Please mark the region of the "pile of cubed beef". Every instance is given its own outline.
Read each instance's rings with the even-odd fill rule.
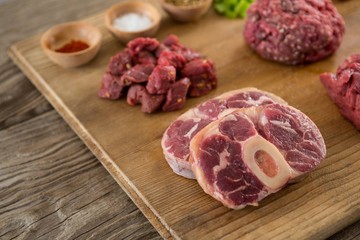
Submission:
[[[193,50],[182,45],[179,41],[178,37],[174,35],[170,35],[161,42],[153,38],[137,38],[129,42],[126,48],[111,58],[106,73],[103,75],[101,88],[99,91],[99,97],[114,100],[126,95],[127,101],[130,105],[142,104],[141,110],[147,113],[151,113],[160,109],[165,112],[179,109],[183,107],[187,96],[193,97],[202,96],[217,86],[217,80],[214,65],[210,60],[204,58],[198,53]]]

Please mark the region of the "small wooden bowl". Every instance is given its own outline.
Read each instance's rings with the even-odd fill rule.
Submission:
[[[68,23],[60,24],[53,27],[43,34],[41,38],[41,45],[43,50],[50,59],[57,64],[61,66],[66,68],[75,67],[82,65],[88,62],[95,57],[98,52],[100,48],[102,35],[98,28],[90,24],[82,22],[70,22]],[[89,47],[81,51],[74,52],[70,53],[65,53],[54,51],[60,48],[73,40],[81,41],[87,43]]]
[[[195,21],[197,20],[207,12],[212,4],[212,0],[204,0],[198,4],[197,4],[190,6],[179,6],[166,2],[166,0],[160,0],[162,6],[167,13],[174,19],[180,22],[184,22]]]
[[[107,28],[110,32],[124,43],[126,43],[131,40],[138,37],[150,37],[154,36],[159,28],[160,24],[161,16],[158,10],[152,5],[148,3],[142,2],[132,1],[130,2],[125,2],[114,5],[107,10],[105,16],[105,24]],[[122,15],[129,13],[138,13],[146,15],[152,20],[152,24],[149,28],[139,31],[126,31],[118,29],[113,26],[113,21],[118,17]]]

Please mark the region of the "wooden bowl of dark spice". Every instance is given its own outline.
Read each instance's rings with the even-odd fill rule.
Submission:
[[[160,0],[162,6],[167,13],[174,19],[180,22],[184,22],[195,21],[197,20],[205,14],[209,9],[212,4],[212,0]]]
[[[43,34],[41,38],[41,46],[46,55],[55,63],[66,68],[79,66],[88,62],[96,56],[100,48],[102,35],[98,28],[90,24],[83,22],[70,22],[68,23],[60,24],[53,27]]]

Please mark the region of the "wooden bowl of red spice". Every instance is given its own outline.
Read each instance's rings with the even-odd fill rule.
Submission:
[[[68,23],[60,24],[53,27],[43,34],[41,38],[41,45],[45,53],[52,61],[61,66],[67,68],[80,66],[88,62],[96,56],[100,48],[102,35],[98,28],[90,24],[83,22],[70,22]]]

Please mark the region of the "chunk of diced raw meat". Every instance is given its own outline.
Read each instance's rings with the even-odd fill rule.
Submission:
[[[163,44],[168,47],[171,47],[173,45],[179,45],[180,43],[179,39],[176,35],[172,34],[168,35],[162,42],[162,44]]]
[[[196,59],[186,64],[181,72],[181,77],[187,77],[190,79],[191,83],[189,90],[189,96],[195,97],[205,95],[217,86],[217,78],[215,73],[215,69],[213,64],[210,60]]]
[[[187,62],[197,59],[201,59],[203,57],[199,53],[194,51],[193,49],[185,47],[185,46],[177,44],[173,44],[175,45],[171,45],[170,49],[175,52],[179,53],[180,54],[184,57]]]
[[[189,145],[192,138],[204,127],[211,122],[217,119],[223,114],[237,108],[265,105],[272,103],[281,103],[286,104],[286,102],[280,98],[270,93],[259,90],[255,88],[246,88],[227,92],[213,99],[211,99],[187,111],[174,121],[166,130],[162,139],[162,147],[165,158],[175,173],[186,178],[194,178],[189,161]]]
[[[124,50],[115,55],[116,56],[111,57],[108,65],[108,69],[107,71],[111,73],[113,75],[119,76],[132,67],[132,56],[129,50],[128,49],[124,49]]]
[[[127,100],[128,104],[133,105],[135,105],[139,103],[141,104],[141,111],[145,113],[150,113],[154,112],[158,109],[159,109],[165,98],[165,95],[152,95],[148,93],[145,87],[139,84],[135,84],[130,87],[127,96]]]
[[[165,49],[175,52],[183,56],[186,61],[187,62],[192,61],[192,60],[201,58],[201,55],[193,50],[193,49],[185,47],[185,46],[180,43],[179,39],[176,35],[172,34],[171,34],[162,41],[162,44],[165,45],[161,48]]]
[[[109,72],[106,72],[103,76],[100,91],[99,89],[98,95],[99,97],[113,100],[118,99],[121,97],[124,86],[122,82],[121,81],[121,77],[119,76],[114,75]]]
[[[160,55],[157,61],[158,64],[164,66],[174,66],[177,70],[181,70],[184,66],[186,62],[185,58],[180,54],[175,52],[169,51],[163,51]]]
[[[137,55],[135,61],[135,62],[139,64],[151,64],[156,65],[157,63],[157,59],[154,55],[154,54],[150,52],[145,50],[146,51],[140,51]]]
[[[98,93],[101,98],[118,99],[134,84],[139,84],[146,88],[146,95],[140,85],[132,88],[128,98],[128,102],[134,104],[142,98],[150,99],[142,104],[143,111],[150,112],[154,111],[157,102],[161,105],[163,111],[173,111],[182,108],[185,102],[186,96],[200,96],[205,94],[212,89],[216,87],[216,81],[215,69],[212,63],[193,50],[182,45],[176,35],[171,34],[161,42],[153,38],[146,38],[140,37],[133,40],[128,43],[126,48],[111,58],[108,67],[107,72],[104,76],[102,86]],[[181,73],[187,63],[189,64],[182,77]],[[199,62],[188,63],[198,58]],[[190,79],[190,86],[187,85]]]
[[[132,55],[135,56],[142,51],[147,50],[145,51],[155,52],[158,47],[159,47],[160,43],[156,39],[152,38],[146,38],[138,37],[140,38],[135,38],[135,39],[128,42],[127,46],[129,49]]]
[[[184,106],[188,89],[190,85],[190,81],[188,78],[184,78],[177,81],[171,85],[168,91],[166,96],[166,100],[162,108],[162,110],[166,112],[180,109]]]
[[[149,77],[146,87],[147,91],[151,94],[166,94],[171,84],[175,82],[176,78],[176,69],[172,66],[163,66],[159,65],[154,68],[154,69]]]
[[[325,158],[326,152],[325,144],[320,132],[316,126],[307,116],[296,109],[286,105],[274,104],[238,109],[209,124],[194,136],[190,143],[190,148],[192,168],[198,182],[204,191],[221,202],[229,208],[240,209],[248,205],[257,206],[259,201],[265,197],[285,187],[290,180],[298,177],[312,170]]]
[[[320,75],[320,79],[322,83],[326,89],[331,98],[339,108],[341,114],[347,119],[353,123],[358,130],[360,130],[360,54],[354,54],[348,58],[341,64],[337,70],[336,74],[328,73],[324,73]]]
[[[129,85],[132,83],[139,83],[148,81],[149,76],[152,72],[155,66],[152,64],[138,64],[136,65],[125,72],[122,77],[122,81],[124,84],[125,85]]]
[[[141,104],[142,100],[142,96],[146,94],[146,90],[143,86],[139,84],[135,84],[130,87],[127,94],[127,103],[130,105],[134,106],[138,104]]]
[[[160,44],[155,53],[155,55],[158,59],[159,57],[160,56],[162,52],[167,51],[171,51],[168,47],[161,43]]]
[[[341,63],[336,72],[337,75],[341,74],[344,71],[350,69],[350,66],[353,64],[360,64],[360,53],[355,53],[357,54],[353,54],[347,58]]]

